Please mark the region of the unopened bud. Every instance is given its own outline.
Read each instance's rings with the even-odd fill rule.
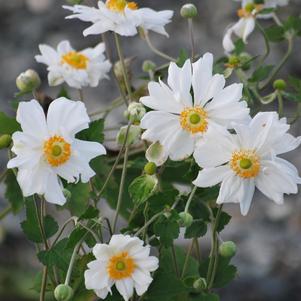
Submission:
[[[189,3],[184,5],[183,5],[181,9],[180,13],[183,18],[193,18],[197,16],[198,15],[198,11],[195,5],[191,3]]]
[[[202,291],[207,288],[207,283],[205,278],[200,278],[196,280],[195,280],[193,284],[193,288],[199,291]]]
[[[61,284],[57,286],[54,291],[54,296],[57,301],[67,301],[71,300],[71,299],[73,295],[73,290],[69,285]]]
[[[240,62],[240,61],[239,57],[238,57],[234,55],[233,55],[231,56],[230,56],[228,60],[228,64],[234,67],[238,66]]]
[[[219,254],[223,257],[229,258],[233,257],[236,253],[236,247],[235,243],[231,241],[227,241],[222,243],[219,248]]]
[[[12,141],[12,139],[10,135],[6,134],[2,135],[0,137],[0,149],[3,149],[9,147]]]
[[[28,70],[22,73],[17,77],[16,81],[16,85],[20,92],[24,93],[28,93],[33,91],[40,87],[41,82],[40,78],[37,72],[31,69],[28,69]]]
[[[279,90],[282,91],[286,89],[287,85],[285,81],[281,79],[277,79],[279,80],[275,80],[273,84],[273,86],[275,90]]]
[[[141,129],[140,127],[135,125],[131,125],[129,130],[128,132],[126,144],[127,146],[135,143],[139,140],[141,133]],[[125,142],[127,130],[128,126],[124,126],[122,127],[121,127],[117,135],[117,142],[119,145],[123,145]]]
[[[179,215],[180,219],[179,222],[180,226],[187,228],[187,227],[191,226],[192,222],[193,224],[193,219],[192,215],[187,212],[181,212]]]
[[[147,160],[150,162],[153,162],[157,165],[155,166],[160,166],[165,163],[168,157],[168,155],[165,151],[164,148],[159,142],[155,142],[150,145],[146,151],[145,155]]]
[[[135,124],[135,123],[139,123],[145,114],[146,112],[146,110],[142,103],[133,102],[131,103],[130,103],[127,109],[124,113],[125,117],[130,121]]]
[[[154,71],[156,67],[156,64],[153,62],[149,60],[147,60],[143,62],[142,69],[145,73],[146,72]]]
[[[150,175],[154,175],[156,172],[157,167],[155,163],[151,162],[149,162],[144,166],[144,170],[146,174]]]

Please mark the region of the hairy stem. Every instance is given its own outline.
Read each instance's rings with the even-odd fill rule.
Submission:
[[[189,209],[191,203],[197,189],[197,186],[194,186],[191,192],[185,207],[185,210],[183,210],[187,213]]]

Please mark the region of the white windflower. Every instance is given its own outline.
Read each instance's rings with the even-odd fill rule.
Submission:
[[[191,64],[190,60],[187,60],[181,69],[174,63],[170,63],[168,74],[168,86],[162,82],[150,82],[148,86],[150,96],[140,98],[140,100],[144,105],[154,110],[146,114],[141,121],[140,127],[147,130],[142,135],[143,139],[153,142],[160,142],[164,149],[164,153],[168,155],[171,160],[182,160],[190,156],[194,151],[196,142],[216,127],[221,126],[230,127],[231,121],[242,121],[249,118],[249,110],[245,101],[241,101],[243,84],[233,84],[225,88],[225,79],[223,75],[219,74],[212,75],[213,65],[213,54],[207,53],[195,63]],[[194,101],[191,94],[191,85],[193,89]]]
[[[143,246],[143,241],[138,238],[119,234],[121,235],[113,235],[109,244],[96,244],[93,249],[93,253],[96,259],[88,264],[88,270],[85,271],[85,285],[87,289],[94,290],[96,294],[99,298],[104,299],[107,297],[108,293],[112,294],[111,288],[114,284],[121,295],[127,301],[132,297],[135,289],[136,293],[140,296],[144,294],[153,280],[150,273],[154,271],[158,268],[158,260],[155,256],[150,256],[150,246]]]
[[[264,0],[260,1],[250,0],[237,0],[242,2],[242,8],[238,10],[239,21],[233,25],[228,27],[225,34],[223,41],[223,46],[226,52],[232,52],[235,48],[232,38],[233,33],[234,34],[243,40],[244,43],[246,43],[249,36],[253,31],[255,27],[256,22],[256,18],[264,18],[264,19],[272,17],[272,13],[264,14],[260,14],[264,9],[275,8],[278,6],[283,6],[288,4],[288,0]]]
[[[89,48],[79,51],[74,50],[68,41],[61,41],[58,45],[56,50],[47,45],[39,45],[41,55],[36,55],[35,57],[36,61],[47,65],[49,86],[54,86],[59,85],[65,82],[71,87],[79,89],[87,86],[96,87],[101,79],[108,78],[107,74],[111,68],[111,63],[107,60],[105,58],[104,54],[105,48],[103,43],[98,44],[95,48]]]
[[[75,137],[76,133],[89,127],[89,118],[84,103],[72,101],[62,97],[55,100],[50,104],[46,118],[43,109],[39,103],[35,100],[20,103],[17,112],[17,121],[21,124],[22,131],[15,132],[12,137],[13,141],[12,152],[17,155],[8,162],[7,168],[18,168],[17,180],[25,197],[30,196],[36,193],[44,196],[47,201],[54,204],[63,205],[66,201],[62,191],[62,186],[59,176],[71,184],[80,180],[86,183],[96,173],[89,167],[89,161],[95,157],[106,153],[105,149],[100,143],[80,140]]]
[[[107,0],[106,2],[100,1],[98,3],[98,8],[85,6],[86,5],[64,6],[63,7],[73,12],[73,15],[67,17],[68,19],[77,18],[86,22],[91,22],[94,24],[82,32],[85,36],[93,34],[100,34],[109,31],[113,31],[122,36],[132,36],[137,34],[137,27],[141,27],[146,31],[150,30],[166,36],[168,35],[164,28],[166,24],[170,23],[174,12],[170,10],[158,11],[158,12],[149,8],[138,8],[138,3],[124,0]]]
[[[233,125],[237,135],[231,134],[227,131],[221,132],[201,141],[195,154],[195,158],[198,164],[203,168],[194,182],[197,187],[208,187],[213,186],[221,182],[221,186],[217,202],[218,204],[234,202],[240,204],[241,214],[246,215],[249,211],[255,188],[256,187],[266,196],[278,204],[283,204],[283,194],[297,193],[298,189],[297,184],[301,184],[301,179],[298,175],[298,171],[292,164],[277,156],[293,150],[299,146],[301,142],[301,137],[295,138],[291,135],[287,133],[290,127],[287,123],[285,118],[279,119],[277,112],[260,112],[252,120],[249,125],[243,125],[239,124]]]

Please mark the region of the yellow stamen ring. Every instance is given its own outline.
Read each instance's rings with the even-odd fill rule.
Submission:
[[[65,63],[72,67],[76,69],[86,69],[89,61],[89,58],[87,57],[83,54],[79,52],[73,51],[71,51],[64,55],[63,54],[61,61],[63,65]]]
[[[45,157],[47,161],[51,166],[56,167],[63,164],[68,161],[71,155],[71,145],[67,142],[62,137],[58,136],[53,136],[46,141],[45,140],[43,148]]]
[[[199,107],[195,107],[191,108],[188,108],[181,112],[180,117],[180,123],[182,128],[189,132],[193,134],[206,132],[208,127],[207,114],[205,110],[203,108]]]
[[[122,252],[110,258],[109,262],[107,266],[107,271],[109,275],[110,278],[114,280],[118,280],[130,277],[136,269],[136,265],[132,257],[131,258],[127,252]]]
[[[106,3],[107,8],[113,11],[115,11],[121,13],[125,10],[126,7],[132,10],[134,10],[138,9],[138,6],[136,2],[129,2],[125,0],[107,0]]]
[[[240,151],[235,151],[232,155],[231,161],[230,162],[230,166],[235,173],[239,176],[243,178],[253,178],[257,176],[260,171],[260,159],[258,155],[256,154],[254,150],[238,150]]]

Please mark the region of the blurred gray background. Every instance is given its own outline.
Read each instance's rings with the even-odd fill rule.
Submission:
[[[248,217],[241,217],[237,206],[228,206],[227,210],[233,215],[233,220],[227,230],[222,233],[222,240],[234,240],[238,245],[238,254],[235,259],[239,272],[237,280],[221,291],[222,301],[301,301],[301,208],[300,195],[288,196],[283,206],[277,206],[257,193]],[[1,68],[0,93],[1,109],[12,115],[11,102],[16,91],[15,80],[19,73],[28,68],[36,68],[44,81],[44,91],[54,98],[60,88],[47,88],[47,75],[45,66],[34,62],[34,55],[38,53],[38,44],[46,43],[54,47],[63,39],[69,39],[73,46],[79,49],[92,46],[99,42],[99,37],[91,36],[84,38],[82,32],[89,24],[75,20],[64,20],[67,12],[60,7],[67,2],[60,0],[0,0],[0,60]],[[9,301],[38,300],[32,289],[32,278],[39,267],[33,246],[25,240],[19,225],[21,217],[9,217],[4,221],[0,221],[0,300]],[[236,20],[236,10],[240,5],[231,0],[194,0],[193,3],[199,8],[199,17],[195,23],[195,36],[198,52],[203,53],[209,51],[214,53],[216,57],[223,55],[222,42],[223,33],[228,24]],[[179,15],[180,7],[187,1],[167,0],[137,1],[140,6],[148,6],[158,10],[163,9],[173,9],[175,13],[172,24],[168,25],[169,39],[155,34],[151,35],[153,42],[162,50],[176,57],[182,48],[190,49],[186,23]],[[85,89],[84,93],[89,112],[106,105],[119,94],[114,82],[105,80],[96,89]],[[144,59],[151,59],[159,64],[165,62],[154,55],[138,36],[122,40],[126,55],[137,57],[131,66],[135,72],[142,75],[141,66]],[[281,75],[284,79],[288,73],[301,77],[300,40],[295,45],[294,54]],[[250,38],[248,51],[254,55],[263,53],[263,38],[255,33]],[[290,6],[284,9],[283,16],[290,14],[299,15],[301,11],[301,0],[291,0]],[[272,46],[271,62],[277,62],[285,51],[287,45]],[[301,164],[300,149],[287,156],[300,170]],[[301,135],[300,122],[293,125],[292,132],[296,135]],[[1,150],[1,171],[6,167],[6,153]],[[3,187],[0,187],[0,208],[5,207],[6,203],[3,197]],[[121,110],[109,117],[111,122],[120,118]],[[291,116],[294,108],[287,105],[287,115]],[[69,91],[74,98],[78,98],[77,91]],[[209,242],[205,237],[203,245],[207,250]],[[262,21],[263,25],[268,25],[270,21]],[[90,4],[96,1],[90,0]]]

